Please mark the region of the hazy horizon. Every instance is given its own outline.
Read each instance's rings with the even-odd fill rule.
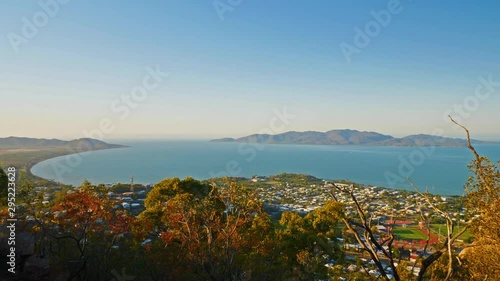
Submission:
[[[256,134],[258,132],[246,135],[218,135],[208,136],[186,135],[176,135],[154,136],[143,135],[141,136],[118,136],[99,138],[95,138],[106,142],[127,141],[134,141],[149,140],[153,141],[160,140],[198,140],[202,141],[205,140],[207,141],[222,138],[233,138],[235,139],[251,135]],[[68,137],[63,137],[43,136],[39,137],[25,136],[5,135],[7,136],[0,136],[0,138],[15,137],[27,138],[50,139],[58,139],[66,141],[69,141],[81,138],[86,138],[86,136]],[[500,137],[485,136],[481,137],[475,137],[471,135],[472,139],[484,141],[491,141],[500,142]],[[423,133],[416,133],[405,135],[399,135],[374,131],[364,131],[367,132],[374,132],[382,134],[391,136],[396,138],[400,138],[412,135],[425,134]],[[444,137],[453,138],[466,139],[465,135],[455,134],[457,135],[444,135]],[[289,132],[293,132],[291,131],[287,131],[285,132],[275,133],[278,134]],[[306,132],[304,131],[293,131],[294,132]],[[343,130],[341,129],[331,129],[334,130]],[[316,131],[314,130],[306,130],[309,131]],[[327,132],[325,131],[317,131],[320,132]],[[357,130],[355,129],[349,129],[352,130]]]

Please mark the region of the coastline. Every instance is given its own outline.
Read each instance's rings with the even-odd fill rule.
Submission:
[[[285,172],[306,174],[325,179],[348,179],[361,184],[399,189],[411,189],[402,175],[398,179],[392,178],[393,186],[384,175],[388,172],[396,177],[400,175],[399,168],[412,153],[412,148],[374,148],[358,146],[339,146],[333,150],[315,149],[319,146],[270,145],[263,153],[258,151],[254,161],[246,162],[250,153],[242,154],[237,150],[237,144],[221,145],[207,145],[206,141],[186,142],[177,141],[134,142],[131,149],[83,155],[86,159],[72,174],[60,179],[57,175],[57,163],[65,164],[67,158],[61,157],[41,164],[33,168],[34,162],[30,165],[31,173],[46,179],[57,179],[60,183],[76,186],[81,184],[82,180],[90,177],[93,181],[102,183],[125,182],[133,175],[136,183],[154,183],[166,178],[178,177],[183,178],[188,176],[201,180],[227,175],[249,177],[253,175],[268,176]],[[419,170],[410,176],[414,182],[434,193],[459,195],[463,193],[463,185],[467,180],[465,176],[469,155],[465,148],[440,148],[435,151],[432,157],[427,158],[424,165],[413,167]],[[486,145],[483,154],[497,159],[500,154],[500,146],[493,146],[494,150],[489,149],[490,145]],[[441,171],[441,175],[455,175],[451,181],[446,176],[436,177],[432,176],[435,171]],[[233,170],[228,169],[227,163],[237,165]],[[71,162],[76,163],[75,156],[70,156]],[[123,169],[114,168],[118,163]],[[56,164],[56,171],[52,169],[52,164]],[[108,155],[122,155],[117,158]],[[273,162],[267,161],[274,158]],[[197,165],[193,166],[193,160]]]
[[[463,187],[466,182],[469,171],[467,167],[471,157],[470,152],[465,148],[438,148],[434,151],[417,151],[413,148],[353,146],[275,145],[268,145],[265,150],[259,151],[251,146],[243,147],[247,150],[238,151],[238,144],[223,143],[213,144],[204,140],[189,141],[181,140],[149,140],[124,143],[132,145],[131,149],[96,153],[81,154],[86,160],[70,173],[66,173],[64,177],[60,177],[59,164],[66,165],[66,158],[71,163],[77,164],[79,155],[49,159],[58,155],[54,154],[50,157],[40,158],[30,164],[30,173],[45,179],[55,179],[61,183],[76,186],[80,185],[85,178],[102,183],[127,182],[133,176],[136,183],[151,183],[158,182],[165,178],[180,177],[192,177],[200,180],[227,175],[249,177],[254,175],[267,176],[285,172],[306,174],[325,179],[348,179],[361,184],[400,189],[412,189],[405,179],[407,175],[420,187],[429,189],[431,193],[461,195],[464,191]],[[500,159],[500,145],[478,145],[477,149],[479,153],[492,159]],[[426,158],[417,163],[413,157],[417,154],[422,155]],[[39,161],[50,159],[36,166]]]
[[[119,145],[110,145],[110,147],[102,147],[87,149],[74,149],[70,147],[54,147],[37,149],[35,151],[8,153],[0,155],[0,162],[3,167],[7,167],[12,166],[17,168],[20,172],[20,179],[25,179],[33,181],[36,183],[42,182],[50,186],[59,185],[67,185],[54,180],[43,178],[33,174],[31,170],[35,165],[44,161],[63,156],[73,155],[88,152],[103,150],[122,148],[126,148],[129,146]]]

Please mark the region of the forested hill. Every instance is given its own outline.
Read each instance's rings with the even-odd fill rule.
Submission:
[[[84,138],[67,141],[56,139],[40,139],[36,138],[16,137],[9,137],[5,138],[0,138],[0,149],[28,148],[54,148],[58,147],[81,148],[85,148],[89,150],[96,150],[103,149],[124,147],[125,146],[114,144],[109,144],[105,142],[99,140],[88,138]]]
[[[300,132],[292,131],[274,135],[266,134],[255,134],[239,138],[226,138],[211,140],[217,142],[242,142],[257,143],[280,144],[299,144],[322,145],[361,145],[384,146],[447,146],[454,147],[467,145],[466,139],[450,138],[421,134],[415,135],[411,135],[401,138],[397,138],[375,132],[360,131],[354,130],[344,129],[342,130],[334,130],[323,132],[312,131]],[[473,144],[487,143],[479,140],[472,140]]]

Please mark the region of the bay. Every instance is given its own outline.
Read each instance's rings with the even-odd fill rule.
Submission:
[[[135,182],[145,184],[158,182],[165,178],[172,177],[184,178],[189,176],[198,179],[206,179],[216,176],[231,176],[250,177],[254,175],[265,176],[282,173],[296,173],[309,174],[320,178],[333,180],[344,179],[368,185],[404,189],[411,189],[406,180],[407,175],[422,190],[428,189],[432,193],[448,195],[464,193],[464,184],[470,174],[466,165],[473,159],[472,153],[465,147],[398,147],[380,146],[276,145],[225,143],[210,142],[206,140],[159,140],[137,141],[123,140],[113,142],[131,147],[89,152],[58,157],[41,162],[32,167],[32,173],[38,176],[77,186],[87,179],[94,183],[128,183],[132,175]],[[478,152],[496,163],[500,158],[500,144],[476,145]]]

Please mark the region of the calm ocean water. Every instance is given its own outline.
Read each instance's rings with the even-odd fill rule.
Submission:
[[[224,175],[249,177],[253,175],[271,175],[285,172],[309,174],[324,179],[348,179],[355,182],[377,186],[410,189],[409,185],[405,180],[406,176],[410,176],[413,182],[423,189],[427,188],[431,192],[439,194],[462,194],[464,185],[469,174],[467,166],[473,155],[465,148],[432,148],[361,146],[272,145],[226,143],[215,143],[198,140],[166,140],[164,141],[123,141],[117,142],[131,147],[83,153],[79,155],[65,156],[55,158],[39,163],[32,168],[33,174],[49,179],[54,179],[67,184],[80,185],[85,178],[94,183],[106,183],[129,182],[132,175],[137,183],[155,183],[167,177],[181,177],[191,176],[197,179],[206,179],[211,177]],[[476,145],[478,152],[496,162],[500,159],[500,145]]]

